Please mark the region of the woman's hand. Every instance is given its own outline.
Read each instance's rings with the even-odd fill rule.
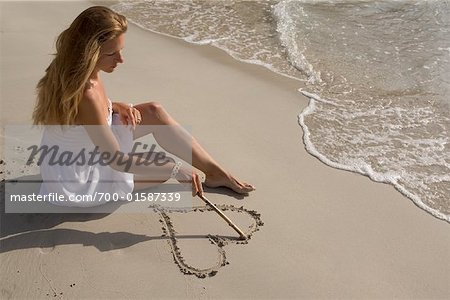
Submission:
[[[140,111],[133,106],[132,104],[128,104],[120,102],[113,102],[113,111],[119,114],[121,122],[126,125],[132,125],[133,129],[135,129],[136,125],[140,124],[142,120],[142,117]]]
[[[191,184],[192,186],[192,196],[194,197],[197,195],[203,195],[203,189],[201,179],[198,173],[194,170],[188,169],[190,168],[181,167],[177,174],[174,178],[179,182],[185,184]]]

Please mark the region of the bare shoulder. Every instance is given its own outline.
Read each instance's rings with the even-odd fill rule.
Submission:
[[[83,94],[83,97],[78,107],[78,111],[77,122],[83,125],[106,125],[107,123],[106,119],[104,115],[104,108],[101,100],[98,94],[91,89],[86,89]]]

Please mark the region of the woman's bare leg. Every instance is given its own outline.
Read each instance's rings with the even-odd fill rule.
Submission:
[[[186,161],[190,161],[192,156],[192,165],[206,174],[205,185],[209,187],[227,187],[238,193],[247,193],[255,189],[253,186],[247,183],[239,181],[235,178],[215,161],[198,142],[171,117],[160,104],[153,102],[149,102],[133,106],[140,111],[142,118],[142,123],[135,128],[134,137],[136,139],[145,135],[152,133],[159,145],[169,152]],[[158,126],[139,126],[142,125],[165,125],[158,129]]]
[[[163,183],[169,179],[169,177],[165,178],[162,178],[158,180],[152,179],[151,180],[147,177],[142,175],[134,175],[134,191],[137,191],[146,189],[157,186]],[[131,155],[140,157],[140,159],[149,159],[153,160],[157,159],[157,154],[160,152],[140,152],[136,153],[130,153]]]

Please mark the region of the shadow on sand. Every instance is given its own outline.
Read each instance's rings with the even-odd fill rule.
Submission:
[[[100,251],[107,251],[129,247],[139,243],[151,240],[167,240],[168,236],[150,236],[125,232],[106,232],[96,233],[73,229],[53,228],[61,224],[71,222],[83,222],[105,218],[119,208],[120,206],[128,204],[128,202],[111,202],[103,205],[108,205],[107,213],[92,213],[92,209],[87,208],[85,213],[81,212],[73,213],[5,213],[5,183],[4,179],[0,184],[0,253],[22,249],[54,247],[60,245],[76,244],[95,247]],[[38,194],[41,181],[40,175],[31,175],[14,179],[17,181],[26,181],[26,189],[21,188],[20,192],[25,195],[34,193]],[[177,235],[177,239],[203,239],[208,238],[204,235]],[[226,189],[214,189],[210,192],[230,195],[236,197],[232,192]],[[237,196],[240,200],[242,196]]]

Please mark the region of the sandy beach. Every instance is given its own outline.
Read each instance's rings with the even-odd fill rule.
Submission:
[[[256,191],[243,198],[222,189],[206,189],[206,196],[216,204],[231,207],[226,213],[245,229],[255,221],[242,209],[258,212],[263,223],[247,243],[228,242],[224,245],[211,243],[206,235],[235,236],[234,231],[213,212],[201,209],[186,213],[169,213],[179,254],[167,234],[163,236],[161,213],[74,214],[9,214],[1,211],[0,264],[0,299],[156,299],[160,298],[217,299],[304,299],[319,298],[364,299],[368,298],[445,299],[450,298],[450,224],[423,211],[389,185],[372,182],[368,177],[327,167],[305,151],[297,116],[309,103],[298,91],[300,82],[277,75],[262,67],[238,62],[221,50],[208,46],[194,46],[183,41],[155,34],[130,24],[126,37],[125,62],[112,74],[103,74],[111,100],[134,103],[159,101],[179,123],[190,127],[194,135],[213,157],[237,176],[256,186]],[[55,38],[83,10],[93,3],[79,2],[0,2],[1,24],[1,125],[30,124],[35,100],[35,86],[51,60]],[[177,255],[190,267],[214,270],[213,275],[205,278],[184,274],[177,263]],[[9,168],[7,160],[2,166],[2,177]],[[195,206],[205,205],[197,198]],[[33,175],[26,169],[24,175]]]

